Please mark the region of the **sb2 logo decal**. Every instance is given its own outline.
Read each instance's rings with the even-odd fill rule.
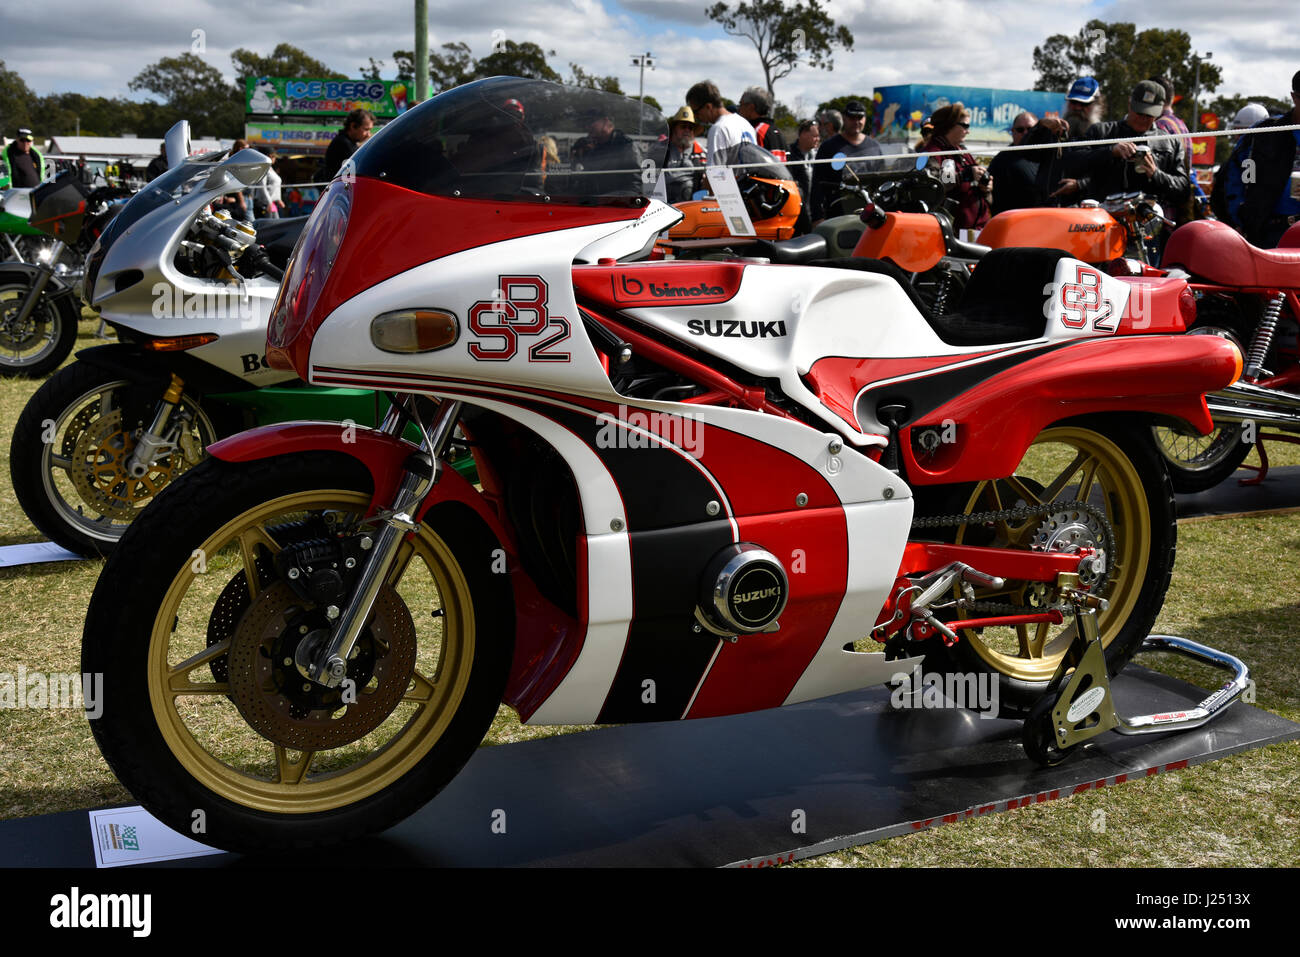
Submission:
[[[1102,278],[1100,272],[1080,264],[1076,269],[1075,281],[1061,284],[1059,295],[1062,324],[1071,329],[1083,329],[1090,325],[1094,331],[1113,335],[1117,330],[1118,317],[1112,300],[1102,294]]]
[[[520,339],[550,334],[527,345],[527,357],[529,362],[570,362],[570,352],[556,350],[556,346],[569,338],[572,329],[568,319],[550,314],[547,307],[548,286],[540,276],[499,276],[498,298],[476,302],[471,306],[468,316],[468,328],[478,337],[470,342],[468,347],[471,357],[480,361],[509,361],[519,352]]]

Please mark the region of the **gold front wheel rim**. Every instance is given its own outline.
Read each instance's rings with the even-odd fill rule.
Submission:
[[[476,642],[472,597],[462,570],[446,543],[426,525],[401,546],[388,584],[401,588],[414,568],[426,568],[439,600],[429,615],[437,649],[425,648],[397,709],[390,716],[387,740],[378,740],[387,723],[348,747],[318,752],[294,752],[256,734],[244,723],[220,712],[227,707],[239,717],[229,697],[231,682],[217,680],[210,663],[224,655],[220,644],[196,651],[172,639],[182,627],[183,600],[207,575],[218,574],[210,588],[254,567],[259,542],[269,550],[276,544],[265,528],[277,517],[324,509],[354,515],[365,514],[370,497],[350,490],[315,490],[278,497],[232,519],[192,553],[170,584],[151,630],[148,666],[148,685],[153,716],[169,750],[190,776],[212,793],[249,809],[281,814],[307,814],[339,809],[374,795],[409,773],[442,739],[468,689]],[[225,724],[214,733],[210,727],[214,711]],[[214,755],[213,743],[222,744],[231,753]],[[228,742],[239,731],[238,746]],[[417,642],[429,636],[417,631]]]
[[[1110,581],[1104,594],[1111,606],[1099,614],[1098,625],[1104,648],[1116,639],[1138,603],[1149,565],[1153,523],[1142,480],[1130,459],[1110,438],[1079,427],[1059,427],[1046,430],[1036,438],[1011,479],[980,482],[967,501],[963,512],[1006,509],[1023,502],[1036,505],[1059,500],[1081,500],[1103,507],[1114,533],[1116,555],[1108,556]],[[961,637],[987,665],[1010,678],[1040,683],[1052,678],[1075,631],[1068,615],[1063,625],[1033,625],[960,632]],[[1037,519],[1016,528],[1000,522],[995,531],[995,544],[1027,548],[1029,535],[1038,525]],[[980,598],[1023,604],[1028,591],[1021,585],[994,596],[980,594]],[[967,536],[964,526],[955,539],[960,545]]]

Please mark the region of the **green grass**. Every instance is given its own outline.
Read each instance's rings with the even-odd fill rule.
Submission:
[[[1203,865],[1296,866],[1300,856],[1300,744],[1290,743],[1021,810],[949,825],[804,862],[804,866],[953,866],[986,865],[1180,866]],[[1300,656],[1294,644],[1300,631],[1300,514],[1198,521],[1180,527],[1178,565],[1157,630],[1192,638],[1241,656],[1253,668],[1258,707],[1300,721]],[[101,759],[84,719],[76,711],[0,710],[0,818],[20,817],[132,800]],[[0,673],[15,673],[19,666],[47,672],[79,672],[81,630],[86,605],[101,567],[97,561],[0,570]],[[43,540],[18,509],[8,478],[8,450],[13,425],[38,382],[0,379],[0,545]],[[583,729],[522,728],[512,710],[502,707],[484,744],[495,745]],[[1218,675],[1176,659],[1143,660],[1144,664],[1212,687]],[[1277,465],[1300,463],[1300,448],[1278,444],[1270,450]],[[91,345],[95,322],[82,322],[80,347]]]

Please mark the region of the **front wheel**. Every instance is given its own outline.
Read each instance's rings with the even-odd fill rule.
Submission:
[[[83,362],[75,362],[45,381],[27,403],[15,428],[10,451],[11,477],[17,500],[33,524],[57,544],[90,558],[109,553],[133,520],[161,489],[198,462],[216,437],[212,424],[195,398],[183,395],[168,421],[165,444],[141,476],[131,473],[131,459],[141,433],[149,427],[162,396],[161,390],[132,383]]]
[[[495,715],[504,690],[513,648],[513,606],[507,577],[491,573],[494,539],[477,517],[457,506],[442,506],[403,544],[350,658],[343,688],[333,690],[308,680],[297,664],[308,647],[328,638],[330,621],[323,603],[302,597],[312,574],[288,574],[306,564],[338,569],[345,591],[361,573],[376,524],[364,520],[370,497],[370,473],[350,456],[302,452],[245,464],[208,459],[163,494],[128,532],[106,565],[90,603],[83,641],[83,670],[103,674],[103,715],[91,723],[97,742],[114,773],[139,801],[168,826],[225,850],[263,852],[332,843],[387,828],[431,799],[471,757]]]
[[[1109,601],[1109,609],[1098,613],[1098,627],[1111,676],[1125,665],[1149,633],[1163,603],[1174,563],[1176,540],[1176,512],[1169,480],[1146,425],[1119,417],[1109,419],[1070,420],[1047,429],[1036,438],[1011,478],[984,482],[960,492],[960,510],[968,514],[1056,504],[1045,515],[1024,519],[965,525],[955,537],[958,543],[1030,550],[1072,550],[1079,547],[1103,547],[1106,537],[1102,515],[1113,533],[1113,553],[1107,555],[1110,578],[1100,594]],[[950,649],[931,639],[924,651],[928,669],[958,673],[996,682],[1000,716],[1024,717],[1045,691],[1076,631],[1069,613],[1062,625],[1037,624],[959,632],[961,639]],[[976,591],[978,599],[1028,608],[1041,606],[1050,596],[1049,586],[1010,580],[1001,592]],[[1096,512],[1076,509],[1073,503],[1088,503]],[[979,611],[963,617],[984,617]]]
[[[40,377],[56,369],[70,354],[75,344],[78,330],[79,303],[73,295],[65,295],[53,298],[47,293],[43,295],[25,321],[18,320],[31,283],[30,275],[25,271],[0,269],[0,375],[11,377],[25,376]]]

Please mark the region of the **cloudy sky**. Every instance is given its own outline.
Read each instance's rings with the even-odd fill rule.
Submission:
[[[802,67],[777,84],[777,97],[803,115],[824,98],[896,83],[923,81],[1027,89],[1033,84],[1032,48],[1053,32],[1076,32],[1091,17],[1188,30],[1196,50],[1212,52],[1227,81],[1219,92],[1266,93],[1283,98],[1300,63],[1296,0],[1051,0],[828,0],[831,15],[855,34],[854,51],[837,53],[833,73]],[[128,95],[127,82],[151,61],[190,50],[196,30],[203,31],[208,61],[232,77],[229,51],[242,46],[269,53],[277,42],[289,41],[341,72],[356,75],[369,56],[389,61],[384,75],[392,76],[391,51],[413,48],[413,0],[168,0],[164,1],[42,0],[36,3],[6,2],[0,12],[0,58],[40,93],[71,90],[96,95]],[[615,74],[633,95],[639,79],[631,54],[653,52],[657,69],[646,72],[645,89],[669,109],[680,103],[689,84],[708,76],[730,97],[763,80],[756,53],[748,40],[729,37],[703,14],[709,0],[429,0],[431,45],[464,40],[478,57],[489,53],[495,38],[535,42],[556,53],[550,64],[567,77],[570,60],[599,75]]]

